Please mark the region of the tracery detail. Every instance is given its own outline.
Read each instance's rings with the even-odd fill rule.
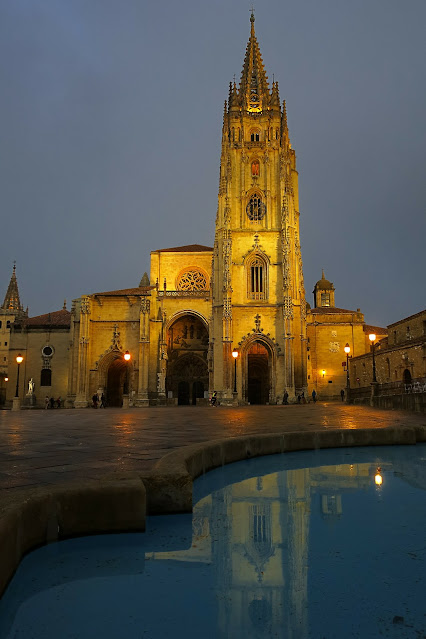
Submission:
[[[182,274],[179,279],[177,286],[178,290],[189,291],[199,291],[208,289],[207,278],[206,274],[199,270],[195,269],[189,269]]]

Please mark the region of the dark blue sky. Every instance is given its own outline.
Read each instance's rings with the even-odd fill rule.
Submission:
[[[11,0],[0,4],[0,81],[2,86],[0,149],[0,197],[1,213],[0,296],[4,297],[15,258],[22,301],[34,315],[55,310],[81,294],[137,285],[144,270],[149,271],[149,251],[193,242],[212,246],[216,211],[223,102],[234,74],[239,78],[250,29],[248,3],[241,0],[194,1],[148,3],[137,0]],[[293,4],[275,0],[255,1],[256,29],[267,73],[279,81],[281,99],[286,99],[291,140],[297,154],[300,177],[301,240],[307,300],[323,268],[336,287],[336,306],[363,310],[367,323],[385,325],[425,308],[426,154],[426,4],[424,0],[299,0]]]

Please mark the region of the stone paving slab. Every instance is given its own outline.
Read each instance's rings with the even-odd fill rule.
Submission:
[[[165,455],[181,447],[219,439],[269,433],[303,432],[317,430],[379,428],[405,426],[426,426],[426,415],[396,411],[387,411],[335,402],[302,405],[230,407],[153,407],[144,409],[25,410],[15,413],[0,410],[0,497],[26,486],[36,485],[47,486],[87,478],[101,478],[107,473],[146,473]]]

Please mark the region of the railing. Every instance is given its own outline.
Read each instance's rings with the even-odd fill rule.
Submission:
[[[210,297],[210,290],[186,290],[172,291],[168,290],[164,291],[165,290],[158,290],[158,296],[175,297],[187,297],[206,298]]]

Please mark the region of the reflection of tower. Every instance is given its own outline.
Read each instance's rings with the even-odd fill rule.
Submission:
[[[288,607],[287,620],[287,638],[302,639],[308,635],[307,607],[308,603],[307,589],[309,538],[310,496],[310,478],[308,469],[287,470],[288,504],[288,550],[287,554],[288,566],[288,594],[287,603]]]
[[[252,478],[213,493],[210,521],[212,538],[218,540],[212,542],[212,560],[215,567],[216,581],[216,596],[218,607],[218,637],[252,639],[275,636],[303,639],[307,636],[307,565],[309,517],[310,507],[309,470],[296,470],[285,473],[275,473],[262,478]],[[225,531],[222,540],[218,530]]]

